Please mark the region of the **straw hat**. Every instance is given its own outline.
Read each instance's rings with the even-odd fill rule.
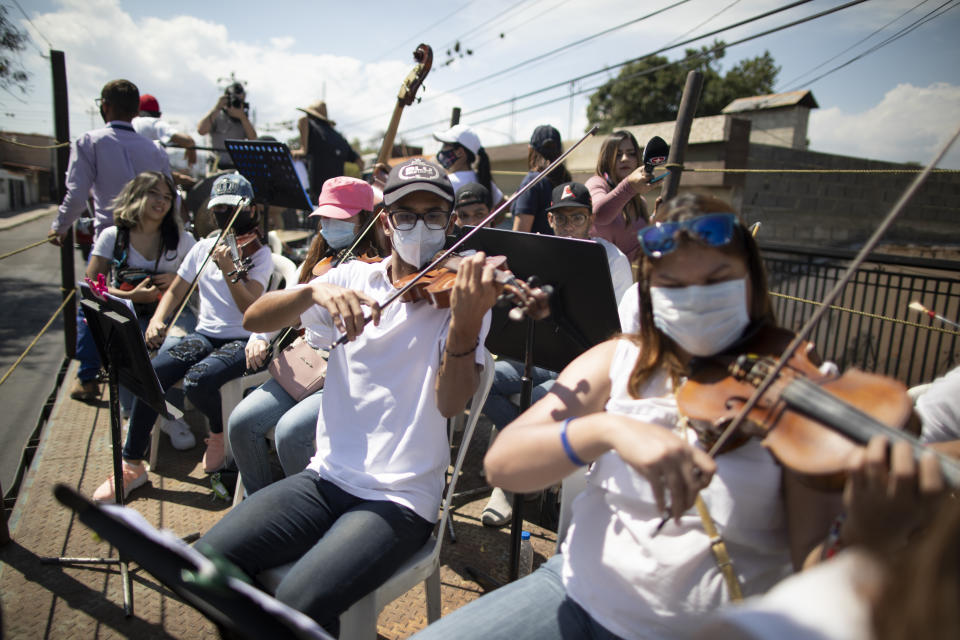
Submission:
[[[334,126],[336,123],[328,118],[326,105],[324,101],[318,101],[311,105],[303,108],[297,107],[297,109],[305,113],[328,123],[329,125]]]

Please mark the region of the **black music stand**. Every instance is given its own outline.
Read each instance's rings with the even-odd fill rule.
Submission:
[[[88,285],[80,282],[78,288],[82,296],[81,305],[101,359],[108,372],[111,441],[115,487],[118,482],[120,490],[115,491],[115,504],[123,506],[123,482],[121,454],[122,442],[119,400],[119,385],[122,384],[142,401],[147,403],[160,414],[168,418],[181,417],[182,413],[165,400],[163,390],[152,366],[142,332],[133,309],[126,302],[108,295],[102,298],[92,292]],[[88,558],[64,557],[42,558],[41,562],[65,565],[119,565],[123,584],[124,612],[129,617],[133,612],[133,600],[127,561],[122,553],[116,558]]]
[[[532,390],[531,370],[535,366],[559,372],[572,360],[591,347],[609,338],[621,329],[605,248],[593,241],[495,229],[482,228],[464,244],[464,248],[484,251],[488,255],[505,255],[511,272],[523,280],[535,275],[541,284],[553,287],[550,302],[551,313],[548,318],[538,321],[513,322],[508,317],[508,309],[495,307],[485,347],[492,353],[524,363],[520,408],[520,414],[530,406]],[[510,581],[517,579],[522,520],[522,495],[514,494],[511,526]]]
[[[303,211],[312,211],[311,201],[294,169],[292,156],[287,145],[276,141],[248,140],[228,140],[223,143],[231,156],[237,169],[253,185],[256,202],[274,206],[287,207]]]
[[[156,530],[136,511],[116,505],[99,505],[89,500],[67,485],[59,484],[54,489],[54,494],[59,501],[76,512],[80,521],[123,552],[125,556],[136,562],[182,599],[215,623],[245,638],[293,638],[301,640],[332,640],[331,636],[306,615],[287,606],[231,574],[239,574],[239,569],[224,570],[227,561],[220,559],[216,563],[172,534]]]

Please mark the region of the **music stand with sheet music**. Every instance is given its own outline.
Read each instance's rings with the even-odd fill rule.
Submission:
[[[253,186],[256,202],[273,206],[287,207],[303,211],[313,210],[310,199],[295,170],[289,147],[284,143],[275,141],[227,139],[223,144],[230,154],[237,169]]]
[[[604,247],[594,241],[495,229],[482,228],[464,244],[464,249],[482,250],[488,255],[506,255],[509,269],[520,279],[537,276],[540,285],[549,285],[553,290],[550,300],[551,315],[539,322],[528,318],[523,322],[513,322],[508,317],[509,308],[494,307],[490,330],[484,346],[492,353],[524,363],[520,409],[520,414],[529,407],[532,393],[531,371],[534,366],[558,372],[587,349],[609,338],[621,329],[608,261]],[[509,580],[515,580],[518,573],[522,518],[522,496],[514,493],[511,538]]]
[[[63,483],[54,487],[54,495],[63,504],[76,512],[80,521],[114,546],[121,550],[124,556],[134,561],[182,599],[215,623],[251,640],[263,638],[288,638],[300,640],[333,640],[330,636],[313,620],[236,577],[173,534],[156,530],[135,510],[113,505],[98,505]]]
[[[118,387],[122,384],[142,401],[147,403],[161,415],[172,419],[182,416],[181,412],[166,402],[163,390],[152,366],[142,332],[133,309],[123,300],[109,296],[101,297],[94,293],[87,284],[82,282],[77,286],[82,298],[80,303],[101,359],[108,372],[108,397],[114,482],[120,484],[120,490],[115,491],[115,504],[123,506],[122,439]],[[121,553],[117,559],[64,557],[42,558],[41,562],[65,565],[120,565],[125,613],[129,617],[133,611],[132,592],[126,558]]]

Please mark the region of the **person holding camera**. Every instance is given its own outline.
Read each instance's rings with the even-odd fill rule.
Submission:
[[[235,82],[228,86],[213,108],[200,121],[197,126],[197,132],[201,135],[210,135],[213,148],[223,150],[216,152],[218,160],[217,169],[232,169],[236,167],[229,153],[224,148],[224,139],[244,139],[253,140],[257,139],[257,134],[253,125],[248,118],[249,104],[245,100],[245,91],[241,83]]]

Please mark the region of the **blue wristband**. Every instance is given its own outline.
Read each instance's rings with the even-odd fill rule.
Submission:
[[[567,435],[567,430],[569,423],[575,418],[567,418],[564,423],[560,436],[563,449],[569,460],[576,466],[584,466],[588,465],[575,452],[569,442]]]

